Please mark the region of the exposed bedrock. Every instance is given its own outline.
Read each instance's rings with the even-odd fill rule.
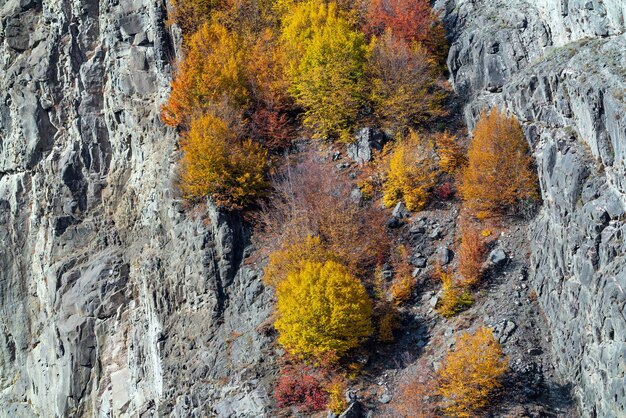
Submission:
[[[616,417],[626,415],[626,295],[626,247],[624,243],[626,188],[626,4],[620,0],[589,1],[559,0],[439,1],[437,6],[444,11],[453,42],[448,61],[455,90],[466,100],[465,114],[469,127],[473,126],[481,110],[500,105],[514,114],[521,120],[536,157],[544,207],[532,223],[530,237],[532,241],[531,276],[551,331],[551,344],[557,367],[564,380],[574,384],[583,416]]]
[[[87,0],[79,2],[62,0],[10,0],[0,2],[0,325],[0,416],[14,417],[99,416],[203,416],[217,409],[221,416],[262,416],[269,404],[264,376],[271,376],[271,358],[264,351],[270,339],[256,329],[269,316],[269,300],[254,267],[241,267],[250,235],[236,216],[217,213],[210,205],[190,215],[183,213],[180,200],[172,193],[178,144],[175,132],[162,126],[158,109],[168,94],[175,43],[164,27],[165,5],[161,0]]]

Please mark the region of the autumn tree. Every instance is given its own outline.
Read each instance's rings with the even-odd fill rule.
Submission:
[[[458,280],[450,273],[439,268],[436,274],[441,281],[442,285],[442,295],[436,306],[437,311],[442,317],[449,318],[468,308],[473,304],[474,300],[468,287]]]
[[[390,289],[392,301],[397,305],[400,305],[406,303],[412,295],[416,282],[415,278],[413,277],[409,262],[409,253],[405,245],[399,245],[396,250],[392,259],[394,267],[394,275]]]
[[[316,152],[306,152],[287,163],[283,171],[273,178],[273,193],[269,201],[258,215],[258,233],[254,235],[260,249],[272,251],[288,248],[295,244],[295,249],[310,236],[318,237],[325,248],[337,257],[357,275],[373,268],[387,256],[390,246],[385,223],[386,216],[383,210],[373,205],[357,205],[351,195],[354,186],[345,173],[338,172],[332,163],[321,161]]]
[[[371,0],[365,21],[364,30],[368,33],[375,36],[381,36],[386,30],[390,30],[395,36],[411,43],[418,43],[425,47],[437,62],[444,63],[447,53],[447,42],[443,25],[439,18],[434,12],[428,0]]]
[[[346,380],[340,376],[336,374],[330,381],[326,386],[326,390],[328,394],[329,400],[327,406],[328,410],[338,415],[342,413],[347,407],[346,395],[345,394],[348,386]]]
[[[424,47],[416,43],[411,44],[387,30],[378,38],[374,38],[371,45],[371,54],[368,67],[371,84],[371,98],[375,115],[379,120],[381,126],[394,134],[404,135],[413,126],[433,119],[444,114],[442,103],[444,96],[443,90],[438,86],[439,72],[435,63]]]
[[[385,178],[383,186],[383,202],[388,208],[396,205],[399,201],[403,201],[408,209],[412,211],[422,210],[428,202],[430,192],[436,183],[436,179],[438,174],[436,157],[432,143],[419,137],[417,133],[411,131],[407,137],[393,144],[391,152],[386,158]]]
[[[168,101],[162,108],[161,117],[164,123],[170,126],[188,127],[191,121],[209,112],[216,114],[225,119],[230,109],[241,112],[246,108],[249,98],[249,88],[246,70],[245,51],[242,38],[219,23],[212,22],[203,25],[189,40],[185,58],[179,63],[179,67],[172,84],[172,90]]]
[[[438,399],[436,379],[432,371],[432,367],[423,357],[416,365],[408,368],[400,379],[396,394],[391,402],[383,410],[383,418],[435,418],[441,416],[437,412]]]
[[[202,24],[208,20],[211,12],[223,2],[223,0],[171,0],[171,9],[169,15],[169,21],[172,23],[176,23],[182,30],[184,35],[192,35]]]
[[[464,286],[474,286],[480,281],[483,271],[482,266],[485,260],[486,250],[486,244],[480,230],[469,220],[463,219],[460,223],[461,240],[459,250],[459,257],[458,272],[462,279]]]
[[[353,28],[349,21],[342,16],[334,2],[326,3],[321,0],[311,0],[298,5],[284,19],[281,39],[287,55],[287,73],[291,80],[290,91],[298,104],[304,108],[304,125],[314,131],[316,135],[323,138],[338,135],[344,140],[348,142],[351,127],[356,119],[364,99],[365,92],[364,75],[367,52],[367,48],[363,34]]]
[[[208,114],[192,122],[190,130],[185,134],[181,146],[183,153],[180,175],[180,186],[184,196],[188,199],[195,200],[207,196],[211,196],[217,204],[232,208],[240,208],[248,205],[265,192],[268,185],[266,177],[267,152],[250,141],[239,141],[225,122],[213,115]]]
[[[359,345],[362,339],[368,337],[372,332],[371,316],[372,312],[371,302],[362,284],[343,266],[335,262],[330,261],[325,263],[307,262],[299,272],[290,274],[276,287],[278,320],[274,324],[280,334],[278,341],[292,354],[319,359],[330,354],[338,358]]]
[[[454,349],[446,355],[442,368],[438,372],[438,392],[444,398],[443,409],[446,414],[460,418],[477,416],[476,412],[488,405],[492,391],[500,386],[500,378],[508,371],[507,360],[503,355],[500,345],[494,337],[491,329],[483,326],[474,333],[464,333],[457,339]]]
[[[510,117],[496,109],[487,114],[483,111],[474,131],[474,135],[468,151],[468,165],[463,171],[460,189],[466,207],[480,218],[484,218],[504,213],[513,208],[516,203],[525,200],[534,200],[539,198],[537,190],[537,178],[533,168],[533,162],[523,132],[519,123],[514,117]]]
[[[264,271],[264,282],[275,288],[290,274],[299,272],[305,266],[307,262],[313,262],[324,263],[328,261],[340,261],[337,256],[326,248],[319,237],[308,236],[304,240],[290,241],[284,242],[281,248],[275,251],[270,254],[268,264]]]
[[[247,69],[248,83],[251,99],[251,104],[249,124],[251,137],[263,144],[271,150],[281,149],[288,146],[295,132],[290,114],[293,107],[293,101],[288,93],[289,81],[285,73],[286,55],[278,43],[276,32],[271,29],[267,29],[258,34],[248,49],[247,58]]]
[[[442,132],[444,133],[437,134],[434,139],[439,157],[439,165],[442,172],[449,174],[455,174],[459,169],[464,167],[467,159],[464,150],[457,137],[456,137],[448,132]]]

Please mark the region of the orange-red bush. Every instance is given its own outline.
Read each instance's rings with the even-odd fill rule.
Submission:
[[[312,368],[300,365],[296,366],[288,366],[282,369],[281,373],[275,388],[274,395],[277,405],[280,408],[291,406],[298,408],[301,412],[310,413],[324,409],[327,403],[328,395],[322,384],[318,375]]]
[[[451,199],[454,195],[454,190],[450,182],[445,182],[443,183],[437,187],[435,192],[437,196],[440,200],[447,200]]]

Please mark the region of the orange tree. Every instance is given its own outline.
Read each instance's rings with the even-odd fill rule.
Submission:
[[[488,405],[490,397],[495,389],[500,386],[500,379],[508,369],[507,360],[503,355],[500,345],[494,337],[491,329],[483,326],[477,330],[474,334],[464,333],[457,339],[454,350],[447,354],[442,367],[438,372],[438,392],[443,397],[442,406],[445,413],[449,415],[462,418],[477,416],[475,412]]]
[[[460,274],[463,286],[473,286],[479,283],[482,277],[482,265],[485,260],[486,248],[486,244],[479,228],[466,219],[462,219],[460,225],[461,241],[459,251],[459,258],[458,273]]]
[[[278,340],[290,353],[304,357],[310,357],[321,360],[330,356],[337,359],[349,350],[358,346],[361,340],[372,333],[371,317],[372,313],[372,305],[364,287],[344,266],[332,261],[323,263],[315,262],[306,262],[301,270],[288,275],[286,279],[279,283],[276,290],[278,318],[274,324],[280,335]]]
[[[232,208],[241,208],[251,203],[257,198],[263,195],[268,185],[266,177],[267,157],[267,152],[258,145],[249,141],[240,142],[224,121],[213,115],[208,114],[192,122],[190,131],[185,134],[181,146],[183,153],[180,175],[180,186],[184,196],[188,199],[195,200],[207,196],[211,196],[217,204]]]
[[[473,212],[481,219],[503,213],[514,206],[519,201],[529,199],[538,199],[537,178],[533,168],[533,162],[523,132],[519,123],[514,117],[510,117],[497,110],[493,110],[490,114],[482,113],[474,131],[474,135],[468,151],[468,163],[462,174],[462,180],[460,188],[466,208]]]
[[[226,109],[240,110],[245,108],[249,99],[249,87],[246,72],[245,52],[243,40],[239,35],[230,31],[223,25],[214,22],[205,24],[190,38],[187,49],[185,59],[180,62],[178,71],[172,83],[172,89],[168,102],[162,107],[161,116],[164,123],[170,126],[179,126],[186,129],[192,120],[207,112],[220,113],[220,117],[225,117]],[[220,111],[216,112],[217,104],[222,104]]]
[[[439,156],[439,163],[441,171],[448,174],[454,174],[461,168],[465,166],[466,160],[466,156],[463,148],[456,137],[448,132],[445,132],[435,135],[435,142],[437,149],[437,153]]]

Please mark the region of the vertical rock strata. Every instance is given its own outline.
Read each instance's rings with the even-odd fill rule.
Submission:
[[[262,416],[268,405],[266,385],[256,377],[267,375],[264,349],[270,340],[255,329],[269,316],[270,304],[255,270],[241,267],[249,237],[239,219],[209,209],[194,218],[184,215],[172,188],[176,155],[176,133],[163,127],[159,120],[159,107],[168,92],[174,46],[164,26],[165,6],[162,0],[9,0],[0,2],[0,366],[0,415],[13,417],[98,416],[204,416],[214,408],[225,416],[237,409],[239,416]]]
[[[444,13],[453,41],[448,63],[455,89],[466,99],[465,115],[469,126],[473,126],[481,109],[499,105],[514,113],[523,124],[537,161],[544,205],[531,227],[532,255],[532,279],[551,331],[551,344],[558,368],[565,381],[573,383],[584,417],[617,417],[626,415],[626,247],[624,243],[626,187],[626,4],[621,0],[475,0],[447,0],[436,4]]]
[[[0,415],[13,417],[94,416],[205,416],[208,410],[221,416],[265,416],[270,404],[267,380],[273,372],[268,336],[258,330],[271,313],[270,299],[253,267],[243,266],[250,235],[238,218],[209,208],[187,217],[173,191],[177,136],[158,121],[159,106],[167,95],[175,47],[163,25],[165,8],[163,0],[7,0],[0,3],[0,337]],[[471,128],[482,108],[500,105],[519,116],[537,159],[544,204],[530,231],[533,247],[531,276],[552,332],[551,344],[563,380],[574,383],[584,416],[613,417],[626,415],[626,297],[625,222],[626,167],[626,4],[621,0],[437,0],[453,39],[449,62],[454,87],[466,100],[465,116]]]

